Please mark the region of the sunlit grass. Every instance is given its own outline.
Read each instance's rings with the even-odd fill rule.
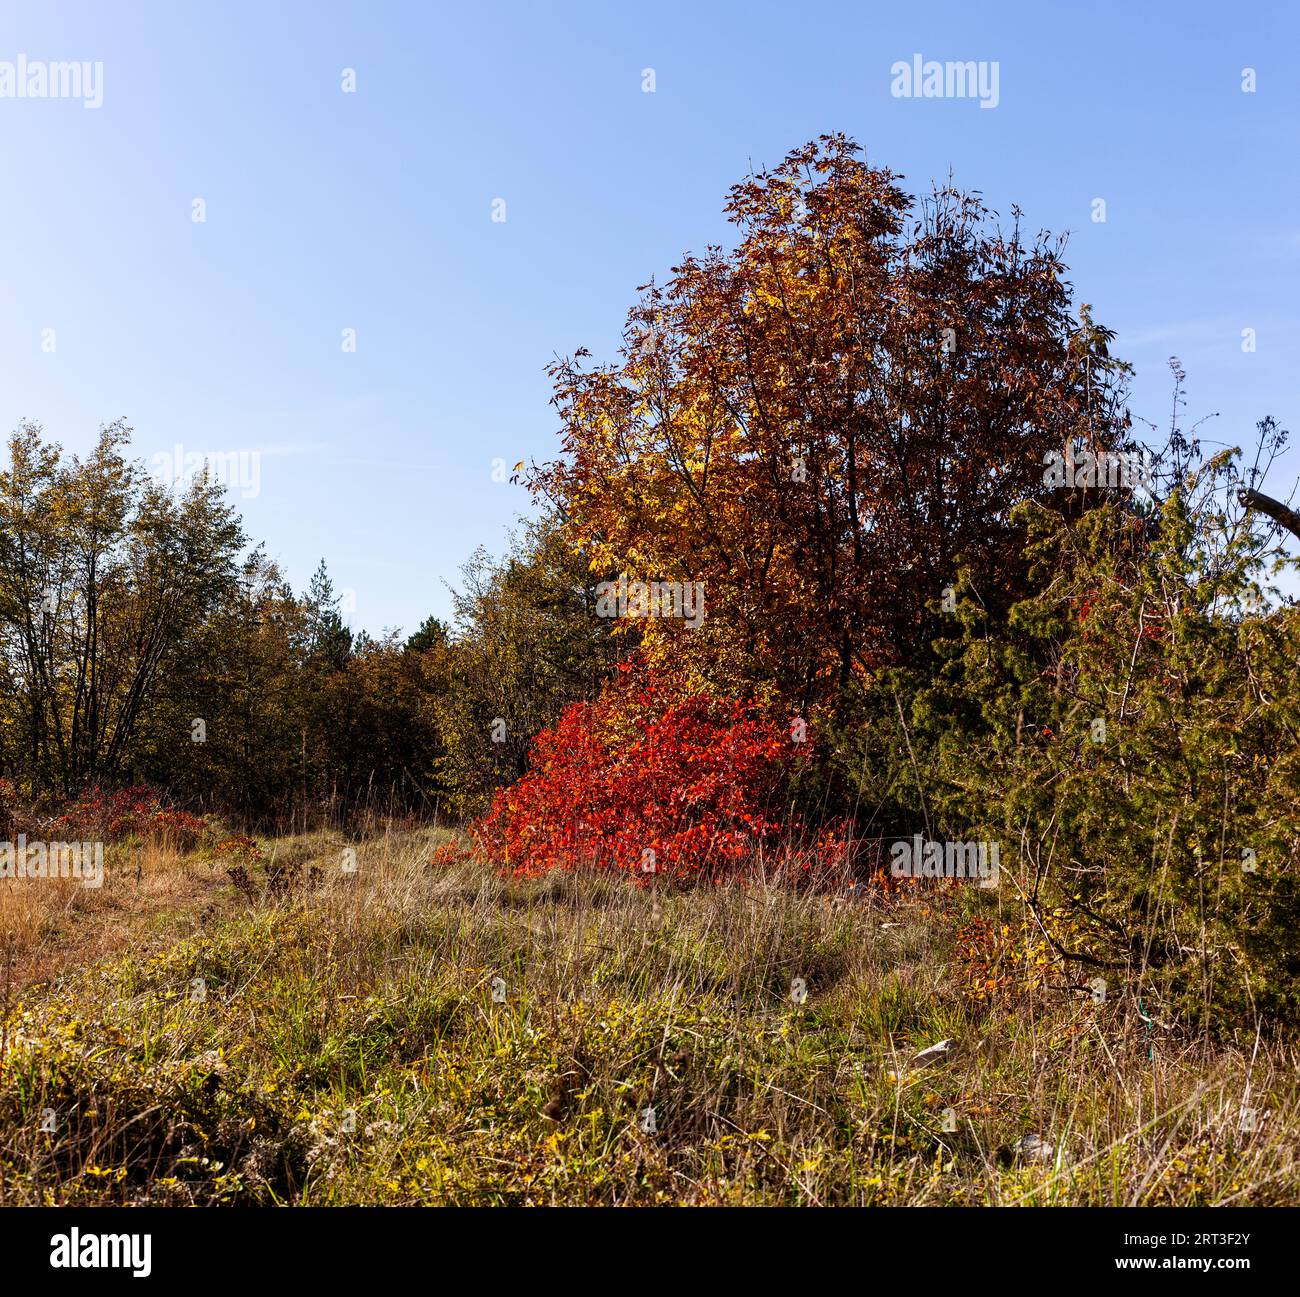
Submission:
[[[468,863],[430,866],[438,833],[380,835],[357,844],[357,873],[340,871],[341,838],[326,833],[274,844],[304,863],[303,883],[286,897],[241,895],[219,867],[176,857],[113,873],[97,901],[29,934],[24,976],[10,975],[0,1077],[0,1201],[17,1202],[604,1203],[1267,1203],[1296,1201],[1297,1070],[1291,1046],[1252,1038],[1233,1046],[1163,1034],[1157,1045],[1121,995],[1104,1004],[1046,989],[978,1002],[969,996],[951,939],[968,894],[839,905],[826,896],[764,887],[655,893],[617,880],[560,874],[521,883]],[[73,957],[113,913],[123,934],[113,951]],[[918,1071],[908,1061],[941,1038],[954,1041],[950,1059]],[[1041,1159],[1015,1151],[1029,1133],[1053,1146]]]

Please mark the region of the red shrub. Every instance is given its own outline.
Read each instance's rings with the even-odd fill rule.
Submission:
[[[16,790],[12,781],[6,778],[0,778],[0,840],[8,840],[13,834],[17,821]]]
[[[53,822],[52,828],[85,837],[97,837],[107,840],[129,837],[168,841],[182,847],[192,847],[211,830],[208,822],[187,812],[166,807],[159,791],[145,787],[137,786],[106,793],[97,787],[87,790]]]
[[[443,867],[461,864],[471,857],[459,840],[449,840],[439,845],[432,853],[429,864],[434,867]]]
[[[736,873],[760,846],[780,832],[780,796],[787,775],[808,744],[794,744],[788,729],[744,702],[700,696],[677,698],[666,684],[639,667],[627,667],[595,703],[570,705],[553,728],[540,732],[534,741],[529,774],[498,794],[474,833],[479,850],[488,858],[524,875],[573,865],[626,870],[642,878],[653,875],[721,877]]]
[[[214,858],[230,866],[260,863],[264,857],[264,852],[255,840],[245,835],[238,836],[220,841],[211,849]]]

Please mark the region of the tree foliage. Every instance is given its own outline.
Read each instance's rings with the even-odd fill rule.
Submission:
[[[565,454],[535,474],[534,485],[560,504],[568,537],[599,571],[704,582],[708,609],[704,634],[661,620],[645,629],[652,661],[689,660],[701,683],[770,682],[811,703],[926,646],[933,632],[927,608],[964,562],[980,575],[987,596],[1007,599],[1023,567],[1012,510],[1043,493],[1043,456],[1077,439],[1102,448],[1121,439],[1123,366],[1109,358],[1105,329],[1073,316],[1059,241],[999,228],[979,198],[946,186],[917,204],[887,169],[868,166],[851,140],[831,135],[792,152],[781,165],[733,187],[726,209],[739,234],[736,247],[685,258],[665,286],[649,285],[627,319],[621,361],[589,369],[585,351],[553,367]]]

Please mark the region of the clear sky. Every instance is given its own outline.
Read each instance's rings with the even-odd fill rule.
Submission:
[[[1218,3],[809,3],[494,4],[5,0],[0,11],[0,60],[102,62],[102,106],[69,99],[0,98],[0,427],[31,417],[72,450],[88,447],[99,424],[124,416],[136,429],[136,452],[261,450],[260,491],[240,504],[248,525],[300,590],[323,555],[338,587],[356,591],[355,627],[409,629],[449,606],[444,583],[477,544],[498,550],[527,493],[492,479],[492,461],[550,457],[557,443],[544,365],[583,344],[609,358],[638,285],[728,232],[720,208],[729,184],[819,133],[843,130],[920,191],[949,173],[1005,215],[1018,202],[1030,227],[1069,231],[1073,283],[1138,368],[1134,412],[1163,420],[1168,410],[1167,356],[1177,352],[1188,371],[1189,415],[1220,411],[1206,436],[1239,443],[1265,413],[1300,432],[1300,6],[1289,0]],[[922,58],[997,62],[999,101],[891,96],[892,64]],[[1300,472],[1300,454],[1290,454],[1270,483],[1284,497]],[[356,93],[343,93],[343,69],[355,69]],[[1243,68],[1255,69],[1257,90],[1243,93]],[[1242,351],[1242,329],[1255,329],[1256,351]]]

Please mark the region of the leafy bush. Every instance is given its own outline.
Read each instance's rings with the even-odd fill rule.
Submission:
[[[530,772],[499,794],[475,831],[483,855],[523,875],[561,867],[584,866],[682,878],[729,876],[782,830],[782,789],[802,755],[788,730],[744,701],[697,695],[680,697],[663,677],[628,663],[595,703],[569,705],[553,728],[541,731],[534,742]]]
[[[433,763],[433,773],[446,808],[457,818],[473,819],[486,811],[496,790],[525,774],[532,737],[557,721],[565,705],[593,699],[617,657],[618,646],[609,633],[609,623],[596,616],[596,577],[565,541],[554,518],[546,516],[524,527],[501,562],[494,562],[480,549],[462,569],[464,588],[454,596],[455,622],[452,635],[430,644],[421,654],[425,676],[424,720],[436,734],[440,755]]]
[[[7,840],[12,836],[18,819],[17,792],[13,781],[0,777],[0,840]]]
[[[109,792],[96,787],[85,792],[53,821],[53,831],[64,831],[84,837],[98,837],[105,840],[133,837],[144,840],[165,841],[183,849],[190,849],[211,831],[207,819],[166,806],[162,792],[143,786],[134,786]]]
[[[938,836],[997,839],[1003,846],[1003,903],[1022,908],[1076,987],[1104,977],[1111,995],[1124,992],[1160,1015],[1231,1024],[1287,1014],[1300,1004],[1300,961],[1293,935],[1300,920],[1300,764],[1300,608],[1266,598],[1268,536],[1229,502],[1238,483],[1231,454],[1183,463],[1156,500],[1111,499],[1074,516],[1034,504],[1022,510],[1035,570],[1031,591],[1003,618],[988,615],[971,583],[962,584],[949,635],[937,644],[940,669],[882,675],[849,758],[863,785]]]

